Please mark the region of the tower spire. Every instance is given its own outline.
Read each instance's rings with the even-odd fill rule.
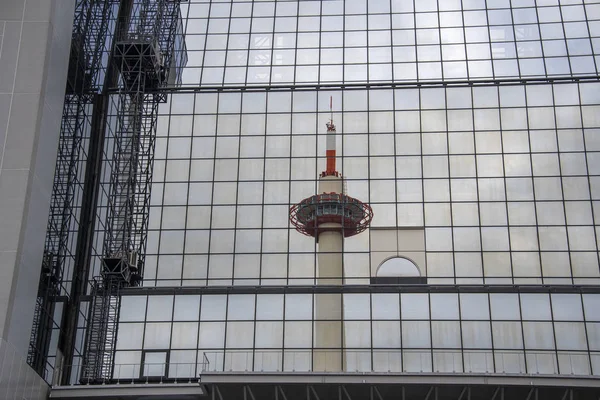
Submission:
[[[326,149],[326,170],[323,175],[338,175],[338,172],[336,170],[336,128],[333,120],[332,97],[330,95],[330,119],[328,123],[326,123],[327,130]]]

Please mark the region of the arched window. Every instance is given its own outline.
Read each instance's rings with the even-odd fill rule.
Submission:
[[[371,284],[423,284],[427,283],[426,277],[422,277],[418,268],[411,260],[401,257],[393,257],[383,262],[378,268],[375,277],[371,279]]]

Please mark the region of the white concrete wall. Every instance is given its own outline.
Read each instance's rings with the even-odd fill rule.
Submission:
[[[17,350],[16,348],[0,338],[0,399],[31,400],[43,400],[47,398],[49,387],[37,373],[26,364],[25,360]]]
[[[0,4],[0,334],[17,354],[24,357],[27,351],[38,284],[52,185],[65,89],[74,6],[74,0],[2,0]],[[8,369],[14,373],[14,368],[9,365]]]

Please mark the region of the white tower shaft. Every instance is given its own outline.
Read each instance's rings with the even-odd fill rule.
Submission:
[[[313,359],[313,370],[337,372],[344,370],[344,364],[342,360],[344,339],[342,294],[315,294],[315,312],[316,316],[315,329],[315,339]],[[318,234],[318,270],[317,285],[343,285],[343,237],[341,223],[323,223],[318,228],[325,231]],[[319,182],[319,193],[343,193],[343,183],[339,176],[323,176]]]

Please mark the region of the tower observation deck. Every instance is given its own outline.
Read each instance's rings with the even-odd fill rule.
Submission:
[[[326,169],[319,176],[320,182],[319,189],[322,193],[311,196],[292,206],[290,210],[290,221],[300,233],[314,237],[318,240],[321,232],[334,231],[342,233],[343,237],[350,237],[362,232],[368,228],[373,217],[373,211],[369,205],[347,195],[334,184],[335,181],[342,181],[343,177],[336,169],[336,128],[333,122],[333,114],[327,124]],[[324,182],[332,181],[333,186]],[[331,98],[330,100],[330,109],[332,109]]]
[[[290,212],[290,220],[297,230],[305,235],[312,236],[318,239],[320,233],[328,231],[336,231],[342,233],[344,237],[349,237],[365,231],[372,220],[373,214],[371,207],[367,204],[360,201],[345,194],[344,193],[327,193],[317,194],[305,199],[291,207]]]

